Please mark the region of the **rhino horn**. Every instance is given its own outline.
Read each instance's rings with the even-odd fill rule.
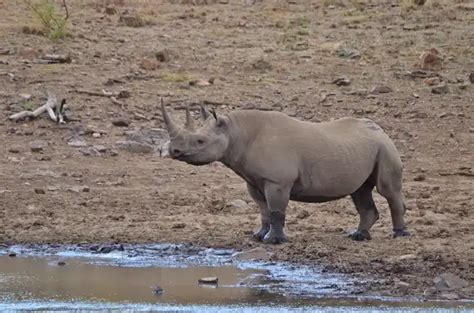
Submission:
[[[202,104],[200,104],[200,112],[202,120],[205,121],[212,115],[210,111]]]
[[[161,106],[162,114],[164,121],[166,125],[167,130],[170,135],[177,134],[179,131],[179,126],[174,123],[169,116],[164,103],[163,98],[161,98]]]
[[[190,112],[189,105],[186,105],[186,119],[185,128],[190,131],[193,131],[194,129],[194,120],[193,120]]]

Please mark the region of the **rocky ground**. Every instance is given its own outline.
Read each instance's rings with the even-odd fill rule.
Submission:
[[[474,227],[473,168],[474,33],[469,25],[474,18],[474,7],[470,1],[429,0],[422,6],[412,5],[410,1],[330,0],[320,1],[194,1],[70,1],[67,39],[54,41],[41,34],[41,26],[23,1],[0,0],[0,161],[0,241],[4,243],[57,243],[184,242],[207,246],[245,249],[261,245],[278,259],[325,266],[329,270],[379,278],[379,284],[360,283],[360,294],[410,295],[452,299],[474,297]],[[282,111],[299,119],[317,122],[345,116],[369,117],[379,123],[393,139],[401,153],[405,168],[404,189],[409,207],[406,218],[412,237],[392,239],[390,216],[384,199],[375,197],[382,217],[372,230],[373,241],[356,243],[345,237],[358,223],[356,211],[349,199],[323,204],[289,203],[287,232],[291,241],[285,245],[269,246],[252,242],[249,235],[259,226],[259,215],[240,178],[220,164],[195,167],[161,157],[157,149],[163,141],[162,120],[158,105],[161,96],[176,109],[174,116],[183,120],[185,103],[195,109],[200,101],[222,113],[242,107]],[[46,89],[67,103],[68,124],[55,124],[44,114],[36,119],[13,122],[7,118],[14,113],[44,105]],[[53,64],[48,53],[67,57]],[[437,277],[446,272],[457,276]]]

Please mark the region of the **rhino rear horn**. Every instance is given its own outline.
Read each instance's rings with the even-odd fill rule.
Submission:
[[[205,121],[210,117],[212,116],[211,112],[202,104],[200,104],[200,112],[201,118],[204,122]]]
[[[179,132],[179,127],[171,120],[170,116],[169,116],[164,103],[163,98],[161,98],[161,108],[162,114],[167,130],[170,135],[175,134]]]

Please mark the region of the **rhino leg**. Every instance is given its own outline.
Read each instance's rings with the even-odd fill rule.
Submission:
[[[257,241],[263,241],[265,236],[270,230],[270,212],[267,205],[264,195],[259,191],[252,186],[247,183],[247,188],[252,199],[256,202],[260,209],[261,217],[261,226],[260,230],[253,235],[253,239]]]
[[[265,188],[265,196],[269,210],[270,214],[270,230],[264,238],[264,243],[278,244],[289,241],[283,230],[285,223],[285,217],[286,208],[288,204],[290,195],[290,187],[281,186],[277,184],[271,183],[266,183]]]
[[[393,238],[401,237],[410,236],[410,234],[406,229],[404,218],[404,214],[406,210],[406,207],[404,203],[401,193],[387,198],[389,205],[391,213],[393,229]]]
[[[351,196],[358,212],[360,216],[360,221],[357,230],[350,234],[349,237],[356,241],[371,240],[370,229],[379,218],[379,214],[373,199],[372,192],[374,185],[369,183],[366,183],[354,193]]]

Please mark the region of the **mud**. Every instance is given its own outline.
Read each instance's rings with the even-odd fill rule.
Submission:
[[[46,37],[23,32],[24,26],[39,27],[23,1],[3,0],[0,4],[0,142],[0,241],[7,244],[30,243],[190,243],[205,247],[246,249],[260,245],[274,253],[274,259],[323,268],[327,271],[350,274],[359,281],[357,293],[364,294],[470,299],[474,298],[473,148],[474,92],[469,78],[474,67],[472,20],[472,5],[466,1],[429,0],[422,6],[409,5],[410,1],[259,1],[255,5],[242,1],[230,1],[226,4],[209,1],[194,5],[189,1],[69,1],[70,25],[67,39],[54,42]],[[346,236],[358,223],[357,213],[349,199],[314,205],[292,202],[288,208],[287,233],[291,242],[280,246],[266,246],[252,242],[249,235],[260,226],[258,208],[251,200],[241,179],[220,164],[196,167],[161,158],[153,150],[157,143],[152,136],[132,136],[163,127],[157,104],[161,95],[179,109],[185,105],[205,101],[219,112],[243,108],[282,111],[301,120],[318,121],[347,116],[367,117],[375,120],[393,138],[404,162],[404,191],[408,206],[406,218],[412,237],[392,239],[390,218],[386,202],[378,196],[374,199],[382,216],[372,230],[372,242],[355,243]],[[44,117],[16,123],[8,120],[10,114],[44,104],[44,89],[54,91],[59,98],[66,98],[70,115],[80,121],[57,125]],[[434,290],[434,278],[447,271],[471,283],[467,288],[446,292]],[[419,71],[420,54],[436,47],[443,59],[441,69]],[[72,62],[64,64],[40,64],[35,61],[44,54],[70,54]],[[118,23],[125,10],[146,20],[142,27],[127,27]],[[102,89],[129,95],[114,103],[111,98],[80,93],[85,90],[100,93]],[[143,69],[143,58],[155,58],[156,52],[163,57],[156,69]],[[438,80],[443,84],[443,94],[432,93]],[[133,138],[139,142],[133,145],[119,144]],[[348,86],[332,84],[342,77]],[[183,111],[177,110],[174,115],[183,120]],[[365,277],[374,277],[376,281],[366,282]]]

